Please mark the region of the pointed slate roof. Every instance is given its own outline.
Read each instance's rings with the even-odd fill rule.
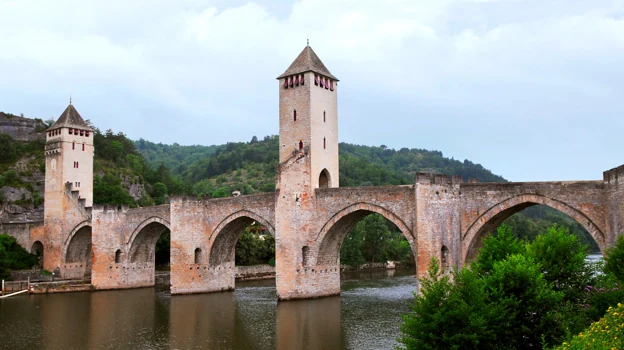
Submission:
[[[93,131],[83,119],[78,112],[71,103],[68,106],[58,119],[49,129],[56,129],[62,127],[76,128],[79,129]]]
[[[308,44],[303,50],[286,71],[277,78],[278,79],[288,76],[311,71],[338,81],[338,78],[332,75],[317,55]]]

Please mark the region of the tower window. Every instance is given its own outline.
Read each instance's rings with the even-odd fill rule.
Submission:
[[[197,264],[201,264],[203,260],[202,251],[200,248],[196,248],[194,252],[194,263]]]
[[[323,122],[326,122],[326,111],[324,111],[323,114]]]
[[[325,80],[325,89],[329,89],[329,80],[327,77]]]
[[[80,136],[84,136],[84,131],[82,130],[80,130]]]
[[[72,142],[72,150],[75,150],[75,142]]]
[[[79,168],[79,162],[76,162],[76,168]]]
[[[299,76],[296,76],[295,78],[294,85],[297,86],[299,85]]]
[[[296,110],[293,110],[293,120],[296,121],[297,119],[297,114]]]
[[[303,143],[301,139],[299,142],[299,150],[302,150],[303,148]]]
[[[89,131],[85,131],[85,136],[88,137],[89,137]]]
[[[83,142],[82,147],[82,151],[85,151],[85,145]]]
[[[68,128],[68,132],[71,136],[73,131],[71,128],[69,130]]]
[[[301,75],[300,80],[300,84],[303,85],[304,85],[304,75]]]
[[[334,91],[334,87],[333,80],[331,80],[330,83],[330,90],[333,91]]]
[[[323,143],[323,148],[326,149],[326,139],[324,136]]]
[[[319,84],[319,79],[318,75],[315,74],[314,80],[315,78],[314,84],[318,86]]]
[[[287,89],[288,87],[288,79],[287,76],[284,80],[284,82],[283,87]]]
[[[289,86],[292,87],[294,86],[294,81],[292,75],[289,79]]]

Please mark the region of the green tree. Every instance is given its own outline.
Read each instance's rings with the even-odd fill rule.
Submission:
[[[624,235],[620,235],[616,240],[616,244],[612,247],[606,250],[605,259],[604,272],[612,275],[622,284],[624,284]]]
[[[443,275],[438,259],[433,258],[429,265],[428,275],[421,279],[421,293],[416,295],[411,307],[412,312],[404,316],[404,322],[401,326],[402,337],[398,340],[402,343],[402,349],[493,349],[496,342],[496,333],[493,327],[500,318],[504,311],[499,305],[486,302],[485,285],[482,279],[475,273],[467,269],[457,270],[453,273],[454,284],[448,275]]]
[[[483,245],[479,251],[475,261],[471,264],[471,268],[476,272],[480,274],[489,274],[493,269],[495,262],[503,260],[509,256],[515,254],[519,254],[525,251],[524,243],[517,238],[510,227],[504,224],[499,226],[495,234],[490,235],[483,240]]]
[[[0,279],[10,279],[10,270],[29,269],[38,264],[38,258],[36,255],[28,253],[23,247],[18,244],[15,238],[5,233],[0,234]]]
[[[566,301],[580,302],[584,295],[584,288],[589,284],[592,277],[591,270],[587,265],[586,261],[587,255],[587,247],[580,242],[577,237],[571,234],[567,228],[557,225],[553,225],[544,233],[537,236],[533,242],[527,244],[526,249],[526,255],[540,265],[544,274],[545,280],[552,284],[554,290],[563,292]]]

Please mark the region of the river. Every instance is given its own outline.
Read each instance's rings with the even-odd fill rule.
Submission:
[[[22,296],[0,300],[0,349],[244,349],[392,349],[396,344],[402,314],[409,311],[409,302],[417,285],[412,270],[377,270],[342,274],[342,296],[299,301],[277,302],[274,280],[237,282],[235,292],[172,296],[165,289],[151,288],[128,290]]]

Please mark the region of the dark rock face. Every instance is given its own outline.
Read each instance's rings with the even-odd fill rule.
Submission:
[[[47,126],[42,121],[35,119],[31,119],[0,112],[0,133],[8,134],[14,139],[18,141],[27,142],[33,141],[39,139],[45,138],[43,132]]]

